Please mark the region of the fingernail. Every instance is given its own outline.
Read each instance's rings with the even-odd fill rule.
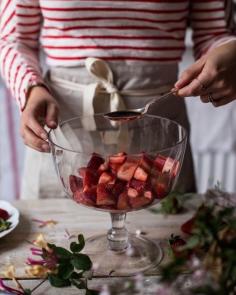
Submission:
[[[50,126],[55,127],[57,126],[57,123],[54,121],[50,121],[49,124]]]
[[[49,151],[50,149],[48,145],[49,144],[44,144],[41,146],[44,151]]]
[[[48,138],[48,137],[45,133],[41,133],[41,137],[42,139],[47,140]]]

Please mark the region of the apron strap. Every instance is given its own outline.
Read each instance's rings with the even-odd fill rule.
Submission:
[[[85,60],[85,66],[87,70],[97,81],[96,83],[88,85],[88,89],[84,89],[84,109],[86,112],[91,114],[91,111],[89,111],[97,94],[103,92],[110,94],[110,111],[113,111],[125,109],[125,105],[122,97],[119,91],[115,85],[114,86],[114,81],[113,74],[108,64],[104,61],[100,59],[90,57]]]

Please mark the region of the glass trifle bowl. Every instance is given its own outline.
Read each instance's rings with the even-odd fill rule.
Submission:
[[[56,170],[66,194],[77,203],[92,209],[110,213],[112,226],[107,234],[94,236],[86,240],[85,252],[89,255],[97,269],[97,273],[106,274],[111,271],[116,275],[131,275],[142,272],[159,264],[163,255],[160,245],[138,234],[128,233],[125,224],[126,214],[129,212],[144,209],[159,202],[170,193],[177,181],[183,161],[187,139],[186,131],[182,126],[171,120],[151,115],[146,115],[137,119],[114,122],[105,117],[101,114],[91,116],[81,116],[60,123],[58,128],[49,132],[49,140]]]

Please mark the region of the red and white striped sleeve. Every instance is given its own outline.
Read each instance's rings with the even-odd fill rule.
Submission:
[[[1,73],[7,85],[16,99],[21,111],[25,107],[27,91],[32,84],[39,83],[43,83],[39,61],[39,48],[38,44],[41,22],[41,14],[38,2],[37,0],[32,1],[30,0],[26,0],[21,2],[16,0],[1,0],[0,29],[0,63]]]
[[[233,12],[233,4],[232,0],[192,0],[190,6],[190,21],[193,31],[194,53],[196,58],[198,58],[205,53],[211,48],[232,40],[236,40],[236,33]]]

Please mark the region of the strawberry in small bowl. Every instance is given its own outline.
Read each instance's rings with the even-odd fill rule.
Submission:
[[[101,115],[78,117],[61,123],[58,128],[49,132],[49,138],[54,164],[66,195],[82,206],[110,213],[112,222],[112,227],[106,235],[88,238],[85,250],[93,257],[96,264],[96,257],[103,256],[102,263],[99,263],[99,268],[102,273],[108,269],[113,269],[118,275],[129,275],[146,270],[160,263],[162,256],[162,249],[150,240],[128,233],[125,227],[126,213],[146,208],[155,204],[167,196],[177,182],[184,156],[187,139],[187,135],[185,129],[177,123],[161,117],[146,115],[137,119],[118,122],[113,122]],[[123,258],[126,263],[121,263]]]

